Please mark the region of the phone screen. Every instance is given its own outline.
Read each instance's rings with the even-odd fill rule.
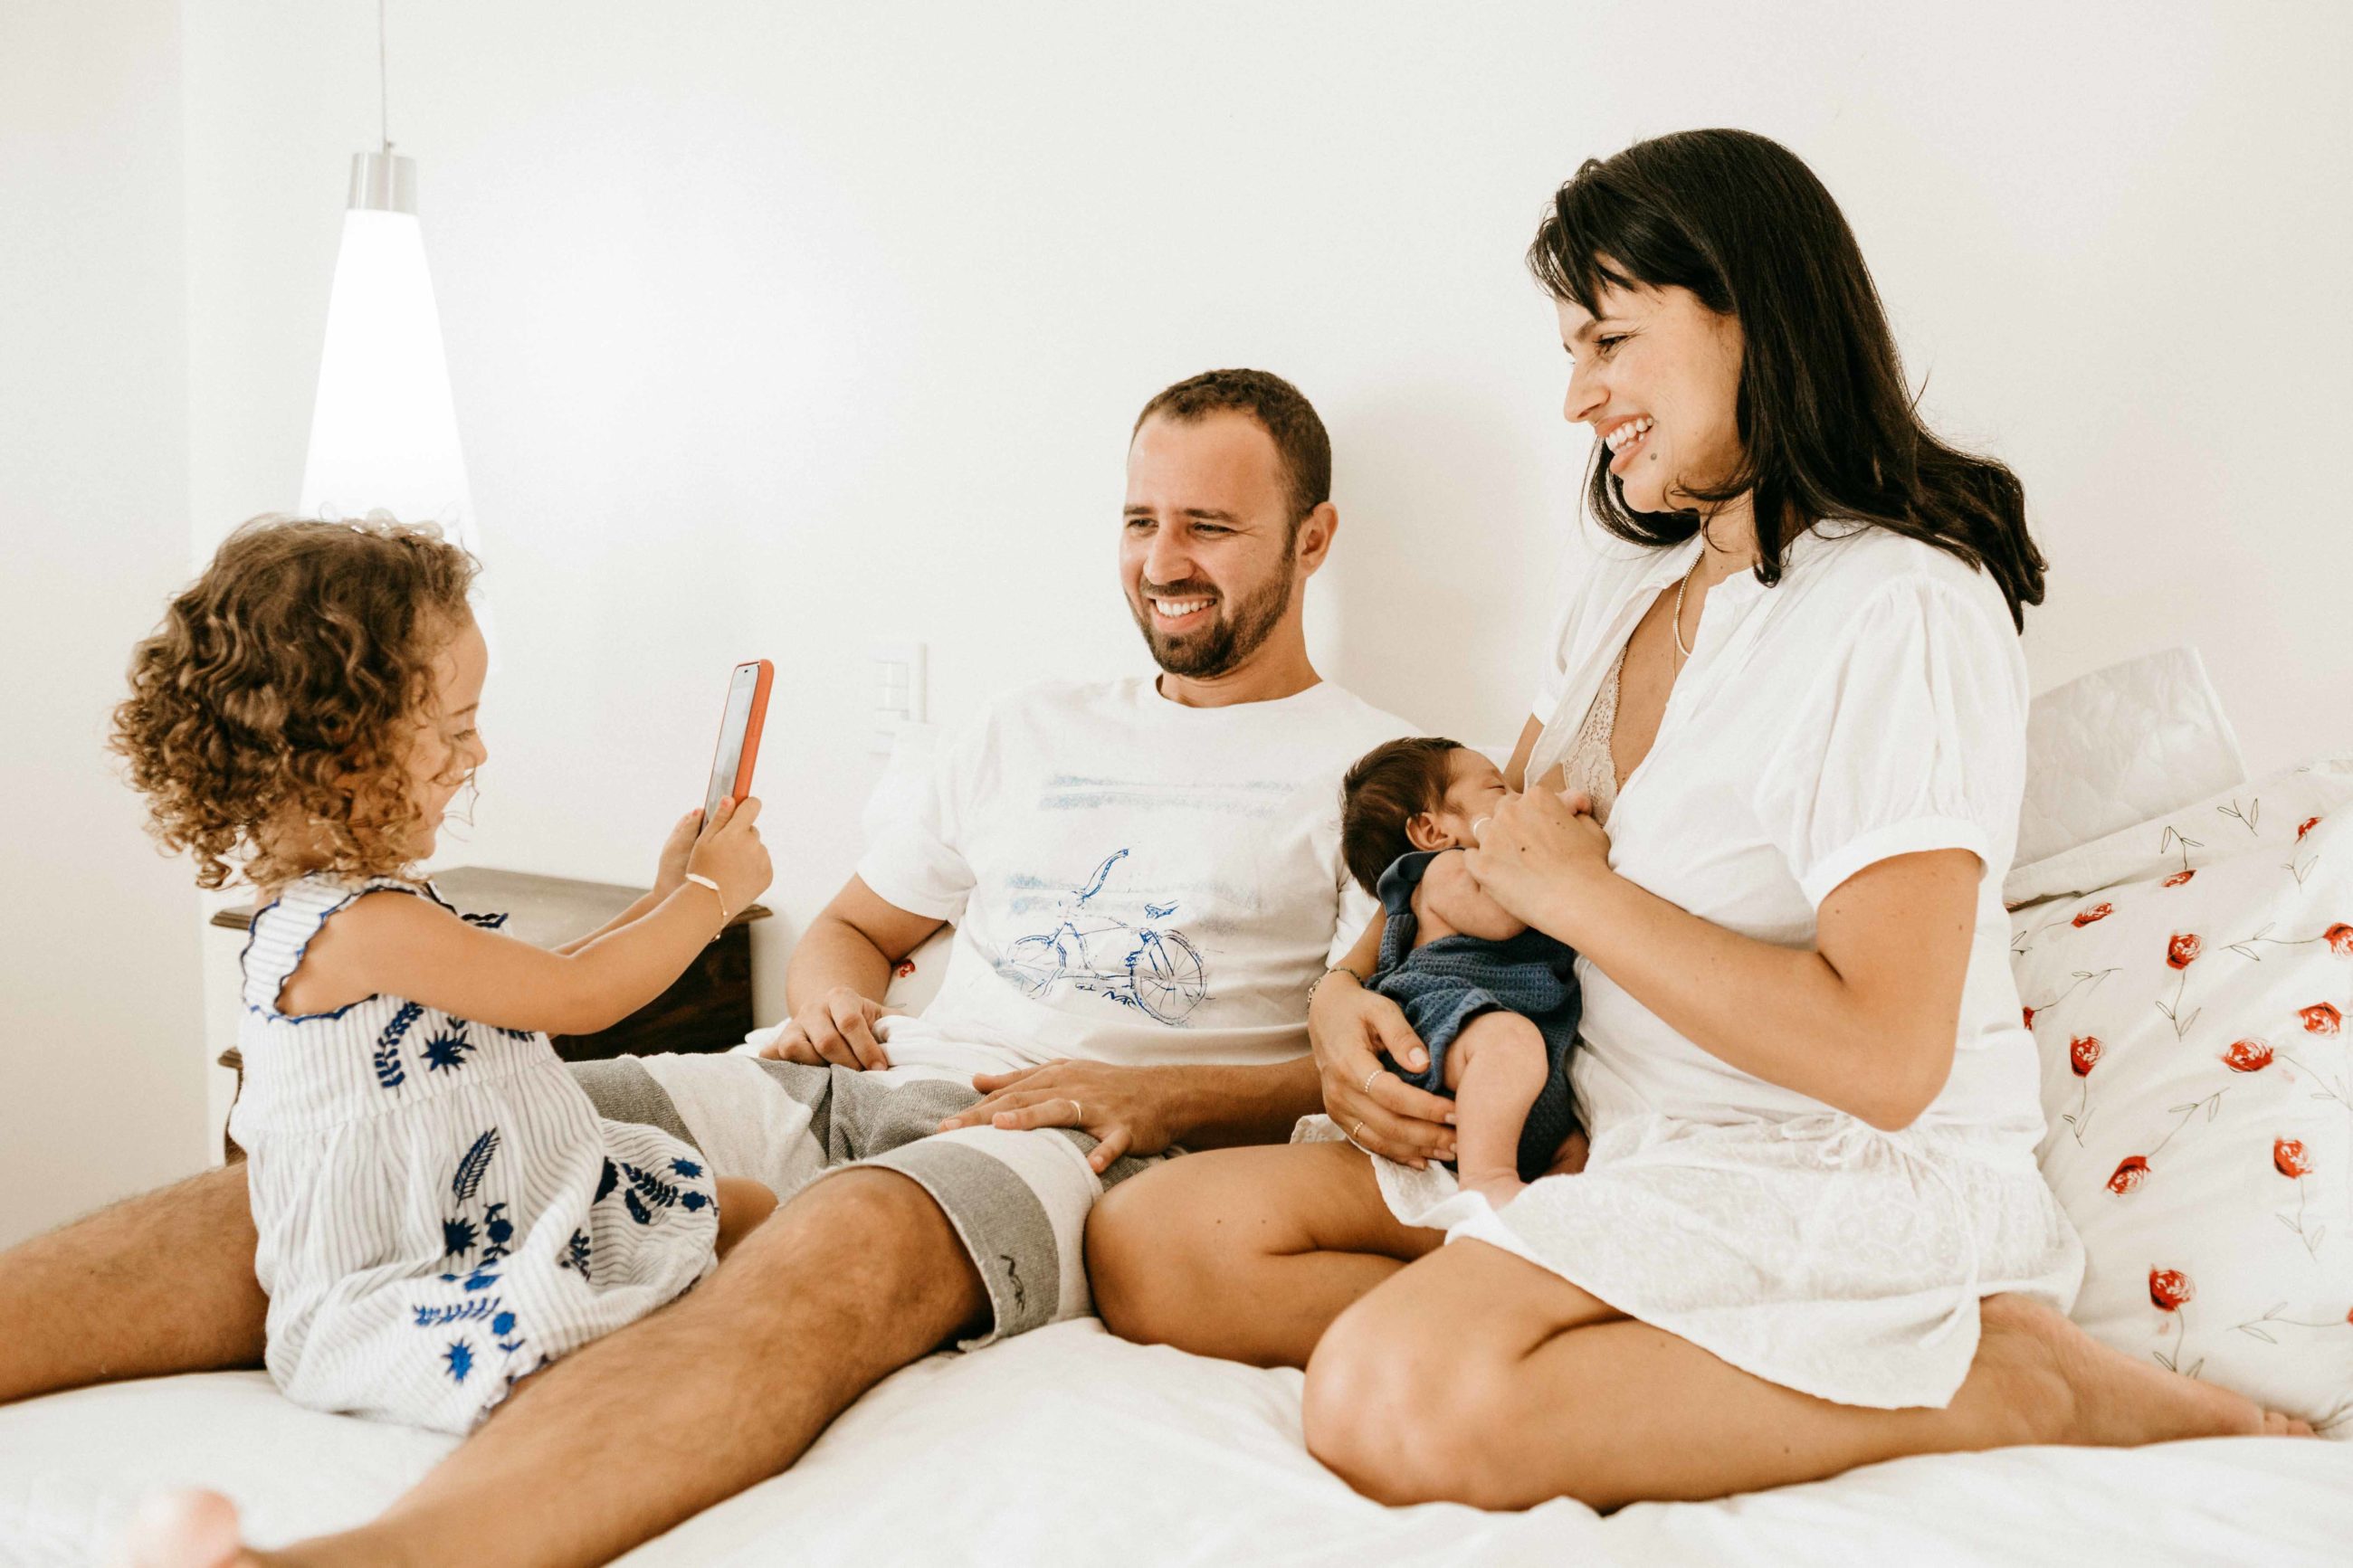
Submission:
[[[718,746],[707,788],[703,809],[705,822],[709,821],[722,801],[729,795],[736,784],[760,673],[756,662],[738,667],[732,676]]]

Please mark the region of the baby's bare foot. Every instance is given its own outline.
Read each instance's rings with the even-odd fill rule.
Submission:
[[[2149,1364],[2095,1341],[2057,1311],[2018,1296],[1998,1295],[1982,1302],[1982,1360],[2015,1379],[2015,1405],[2023,1426],[2021,1442],[2129,1446],[2175,1439],[2234,1435],[2312,1436],[2308,1424],[2263,1408],[2242,1394]]]
[[[157,1494],[141,1505],[126,1535],[120,1562],[123,1568],[242,1568],[259,1561],[243,1550],[236,1506],[216,1492],[192,1490]]]

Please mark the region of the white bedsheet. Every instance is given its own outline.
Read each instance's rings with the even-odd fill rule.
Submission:
[[[2293,1568],[2353,1563],[2353,1444],[2265,1438],[2185,1443],[2131,1451],[2042,1448],[1896,1460],[1816,1484],[1706,1504],[1641,1505],[1605,1519],[1566,1500],[1516,1516],[1444,1505],[1390,1510],[1356,1497],[1300,1447],[1299,1377],[1123,1343],[1084,1320],[1050,1328],[968,1356],[934,1356],[893,1376],[843,1415],[796,1468],[701,1516],[622,1561],[630,1566],[972,1563],[1039,1564],[1328,1563],[1373,1568],[1397,1563],[1938,1565],[1966,1563]],[[0,1563],[45,1565],[97,1562],[136,1498],[159,1486],[207,1484],[238,1498],[258,1544],[358,1521],[388,1503],[450,1446],[446,1437],[297,1409],[257,1373],[184,1377],[86,1390],[0,1410]]]

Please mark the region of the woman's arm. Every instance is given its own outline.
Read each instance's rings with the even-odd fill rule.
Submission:
[[[1948,849],[1898,856],[1866,867],[1831,891],[1818,910],[1815,949],[1793,950],[1750,939],[1693,915],[1615,874],[1607,864],[1608,837],[1591,817],[1548,795],[1532,795],[1504,802],[1470,868],[1497,901],[1579,952],[1672,1028],[1730,1065],[1891,1131],[1910,1124],[1936,1097],[1949,1076],[1972,938],[1980,863],[1968,850]]]

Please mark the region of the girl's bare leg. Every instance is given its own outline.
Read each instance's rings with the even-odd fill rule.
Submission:
[[[1304,1426],[1309,1448],[1361,1492],[1391,1504],[1447,1499],[1489,1508],[1525,1508],[1565,1494],[1603,1510],[1638,1500],[1701,1500],[1826,1477],[1894,1456],[2040,1443],[2127,1446],[2180,1437],[2309,1431],[2231,1393],[2148,1366],[2095,1342],[2059,1314],[2014,1296],[1989,1297],[1982,1305],[1983,1336],[1968,1377],[1946,1408],[1881,1410],[1833,1405],[1744,1373],[1685,1341],[1624,1316],[1553,1274],[1493,1247],[1466,1240],[1408,1267],[1339,1318],[1310,1362],[1305,1390]]]
[[[1458,1127],[1458,1180],[1463,1188],[1482,1193],[1494,1208],[1507,1204],[1526,1185],[1518,1176],[1518,1145],[1529,1111],[1544,1087],[1550,1067],[1544,1035],[1531,1020],[1511,1012],[1493,1011],[1473,1017],[1446,1051],[1446,1083],[1456,1091]]]
[[[775,1212],[777,1201],[773,1191],[762,1184],[744,1177],[713,1177],[719,1205],[720,1221],[714,1247],[718,1256],[723,1259],[740,1241]]]
[[[243,1163],[236,1163],[112,1206],[0,1254],[0,1404],[103,1381],[261,1364],[268,1301],[254,1276],[256,1244]]]
[[[1094,1206],[1087,1230],[1087,1258],[1094,1303],[1108,1327],[1124,1338],[1264,1366],[1303,1366],[1324,1330],[1342,1311],[1404,1265],[1441,1244],[1441,1232],[1403,1226],[1388,1212],[1366,1154],[1345,1142],[1212,1150],[1167,1163],[1114,1187]]]

